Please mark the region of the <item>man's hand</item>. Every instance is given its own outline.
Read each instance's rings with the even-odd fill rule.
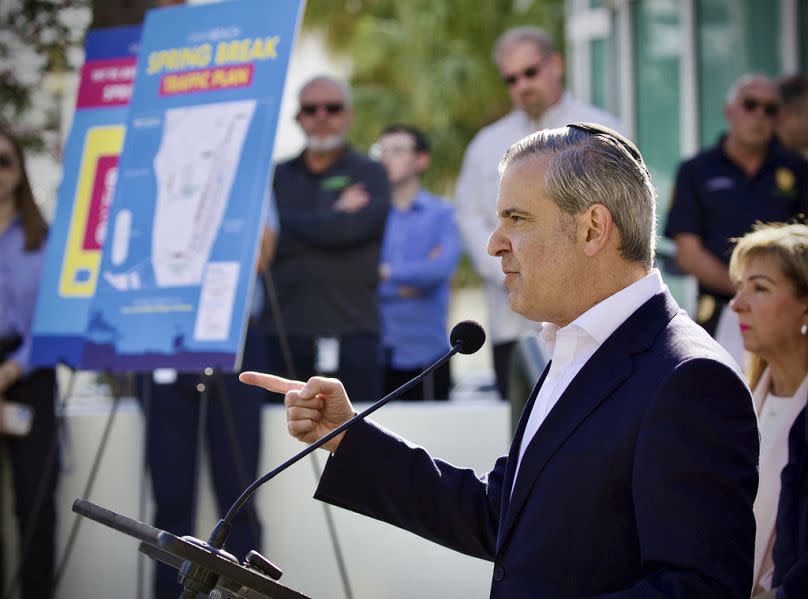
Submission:
[[[370,196],[361,183],[356,183],[345,188],[341,193],[338,199],[333,206],[334,211],[351,213],[355,212],[365,207],[370,202]]]
[[[420,296],[420,292],[417,288],[410,286],[401,286],[398,288],[399,296],[406,299],[416,298]]]
[[[258,257],[257,270],[259,273],[265,271],[272,263],[274,259],[275,253],[277,247],[278,235],[277,231],[264,227],[262,231],[261,242]]]
[[[386,281],[390,279],[391,275],[391,269],[389,264],[385,263],[381,263],[378,270],[379,276],[382,281]]]
[[[8,360],[0,364],[0,394],[4,393],[11,386],[22,376],[22,370],[16,362],[12,360]]]
[[[736,291],[735,283],[730,278],[727,266],[717,257],[704,247],[701,240],[697,235],[689,233],[681,233],[676,235],[675,240],[677,251],[677,264],[686,272],[694,276],[703,286],[728,296],[733,296]]]
[[[341,382],[336,379],[320,377],[312,377],[305,383],[272,375],[255,372],[242,372],[239,377],[240,382],[261,387],[271,392],[285,394],[288,432],[299,440],[309,444],[313,443],[356,415]],[[344,436],[344,432],[322,446],[332,452],[336,451]]]

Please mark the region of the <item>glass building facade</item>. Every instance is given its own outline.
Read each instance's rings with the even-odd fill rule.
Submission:
[[[761,72],[773,77],[800,72],[808,75],[808,0],[567,0],[566,5],[566,46],[568,86],[576,96],[608,110],[620,118],[627,132],[638,144],[647,162],[659,193],[659,231],[663,229],[677,164],[682,160],[715,143],[725,126],[723,108],[727,90],[744,73]],[[680,300],[688,308],[688,294],[693,286],[685,278],[665,277]],[[664,238],[660,244],[660,263],[664,268],[673,246]]]

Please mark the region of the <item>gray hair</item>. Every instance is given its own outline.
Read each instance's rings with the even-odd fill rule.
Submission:
[[[492,59],[498,66],[500,59],[505,52],[517,43],[528,42],[534,44],[544,58],[545,57],[558,51],[551,39],[545,31],[535,26],[519,26],[507,30],[500,35],[495,42],[492,54]]]
[[[345,105],[349,108],[352,104],[352,94],[350,86],[345,80],[332,76],[323,74],[311,78],[302,85],[298,94],[298,101],[305,90],[314,83],[325,82],[329,83],[339,88],[343,96]]]
[[[725,103],[728,105],[733,104],[738,100],[741,89],[751,83],[758,82],[767,84],[777,91],[776,85],[767,75],[760,73],[750,73],[742,76],[731,85],[727,93]]]
[[[544,179],[546,195],[566,214],[573,215],[581,213],[597,202],[608,208],[622,239],[621,254],[625,260],[642,263],[648,269],[653,267],[656,237],[656,194],[647,167],[638,152],[635,156],[619,138],[603,133],[594,133],[570,127],[541,130],[524,138],[510,147],[500,162],[501,174],[511,163],[530,157],[545,156],[549,157]]]

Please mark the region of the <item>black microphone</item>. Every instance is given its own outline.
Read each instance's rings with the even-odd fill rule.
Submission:
[[[466,320],[460,322],[454,326],[450,334],[450,342],[453,347],[459,345],[458,353],[465,354],[472,354],[479,350],[485,342],[486,336],[483,327],[475,321],[470,320]]]
[[[413,387],[438,368],[456,353],[471,354],[479,350],[484,343],[486,337],[483,327],[475,321],[467,320],[455,325],[450,334],[451,349],[414,378],[373,404],[277,467],[252,483],[233,504],[224,517],[217,523],[206,545],[214,549],[222,549],[227,539],[235,516],[255,491],[262,485],[345,430]],[[180,582],[185,584],[181,599],[193,597],[192,593],[200,593],[207,594],[215,585],[215,579],[211,579],[210,573],[199,567],[186,562],[180,573]]]

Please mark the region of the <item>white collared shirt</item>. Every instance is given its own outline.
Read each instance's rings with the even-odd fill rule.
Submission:
[[[568,386],[586,363],[609,336],[638,309],[656,294],[662,292],[665,287],[658,269],[653,269],[649,274],[590,308],[571,323],[561,329],[553,323],[544,323],[540,334],[551,360],[550,369],[539,391],[528,420],[521,442],[514,480],[515,484],[523,456],[527,447],[543,422]]]
[[[771,553],[775,532],[776,518],[781,487],[781,471],[788,462],[789,454],[788,440],[791,427],[799,413],[805,406],[808,393],[808,375],[804,378],[796,392],[790,397],[775,396],[771,391],[771,373],[767,367],[752,393],[757,413],[760,436],[759,467],[759,485],[753,508],[756,525],[754,568],[754,587],[760,586],[767,590],[771,588],[771,582],[773,563]]]

